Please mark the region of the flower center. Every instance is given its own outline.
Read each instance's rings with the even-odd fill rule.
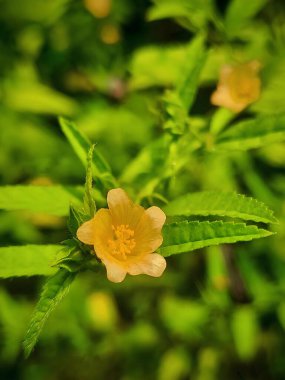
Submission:
[[[134,233],[134,231],[127,225],[122,224],[118,226],[112,226],[113,234],[113,239],[109,239],[108,242],[108,246],[110,250],[111,250],[113,255],[118,256],[118,258],[126,259],[127,255],[131,254],[132,251],[136,244],[135,240],[133,239]]]

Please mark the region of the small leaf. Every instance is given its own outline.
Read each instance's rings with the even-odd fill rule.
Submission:
[[[85,222],[90,219],[89,215],[85,213],[83,209],[81,207],[77,207],[72,205],[71,207],[70,205],[70,212],[68,221],[67,225],[69,230],[73,236],[76,236],[77,231],[79,227],[80,226]]]
[[[43,288],[43,290],[35,310],[32,317],[29,327],[24,340],[23,344],[25,356],[28,357],[33,349],[36,343],[44,325],[46,321],[51,313],[60,302],[67,293],[72,282],[76,275],[61,268],[55,275],[49,278]]]
[[[86,157],[92,144],[88,140],[82,133],[75,125],[75,124],[64,118],[60,118],[60,124],[63,132],[77,155],[85,167],[87,166]],[[106,189],[110,189],[116,187],[116,181],[112,175],[111,170],[109,166],[105,160],[97,150],[94,150],[93,157],[93,165],[94,175],[100,179]]]
[[[250,220],[257,222],[270,223],[276,223],[277,221],[272,212],[265,204],[249,197],[233,193],[226,193],[213,191],[205,192],[190,193],[180,197],[166,205],[164,209],[165,213],[170,216],[181,215],[189,216],[194,215],[208,216],[213,215],[224,217],[241,218],[239,219]]]
[[[183,221],[183,222],[168,224],[163,227],[163,246],[157,251],[164,256],[186,252],[213,245],[229,243],[234,243],[240,241],[248,241],[272,235],[272,233],[264,229],[260,229],[256,226],[252,225],[247,225],[243,223],[237,223],[217,221],[213,222]]]
[[[77,249],[73,250],[69,255],[69,256],[63,258],[57,261],[54,265],[60,268],[62,268],[70,272],[75,273],[84,270],[90,269],[94,270],[94,268],[99,266],[100,264],[95,255],[93,254],[87,253],[89,254],[84,254],[80,249],[79,251],[77,246]]]
[[[52,264],[57,260],[67,255],[66,253],[61,245],[27,245],[25,246],[20,246],[0,247],[0,277],[5,278],[12,277],[27,276],[44,275],[44,276],[53,274],[55,270],[52,268]]]
[[[92,168],[92,162],[94,151],[94,149],[95,145],[92,145],[88,153],[87,159],[86,180],[85,184],[84,203],[84,208],[87,214],[89,214],[91,218],[94,216],[96,210],[96,206],[95,201],[93,197],[93,188],[92,183],[93,179]]]
[[[232,126],[226,131],[219,136],[216,143],[216,147],[222,150],[246,150],[260,147],[268,145],[268,144],[285,140],[285,114],[281,114],[279,115],[261,116],[255,119],[251,119],[240,122]]]

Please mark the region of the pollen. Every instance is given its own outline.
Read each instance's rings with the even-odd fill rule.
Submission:
[[[114,256],[115,256],[119,259],[124,259],[124,260],[128,257],[126,256],[131,254],[136,244],[134,237],[134,231],[130,228],[128,224],[123,224],[116,226],[112,225],[113,237],[113,239],[109,239],[108,242],[108,246]]]

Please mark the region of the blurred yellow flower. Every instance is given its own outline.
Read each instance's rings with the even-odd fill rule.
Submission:
[[[101,33],[100,33],[102,41],[106,44],[113,45],[111,44],[115,44],[119,42],[121,37],[120,32],[117,26],[115,25],[110,24],[106,24],[102,26]]]
[[[112,5],[112,0],[84,0],[85,6],[89,11],[92,14],[96,17],[99,18],[103,18],[107,17],[110,13]]]
[[[248,63],[233,66],[227,65],[223,66],[221,70],[219,82],[216,90],[211,97],[211,103],[218,106],[222,106],[231,110],[234,112],[240,112],[250,104],[254,102],[259,98],[260,94],[261,81],[258,75],[261,66],[258,61],[252,61]]]
[[[113,282],[119,282],[123,281],[127,273],[132,275],[145,274],[156,277],[161,276],[166,267],[166,262],[163,256],[153,252],[161,245],[163,240],[161,230],[165,221],[166,217],[163,211],[159,208],[155,206],[145,209],[141,206],[134,204],[128,197],[124,190],[117,188],[109,191],[107,197],[109,209],[101,209],[95,214],[94,218],[86,222],[78,228],[77,235],[78,239],[86,244],[93,245],[96,254],[102,261],[106,267],[108,279]]]

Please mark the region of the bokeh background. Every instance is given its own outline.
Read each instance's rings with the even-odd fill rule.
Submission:
[[[279,142],[253,151],[222,154],[210,152],[191,157],[175,185],[174,193],[208,189],[232,190],[256,197],[274,209],[281,223],[273,228],[278,233],[274,237],[254,242],[209,249],[168,259],[168,270],[160,280],[143,276],[129,278],[121,284],[111,284],[103,277],[90,272],[82,273],[73,285],[70,293],[50,318],[31,357],[26,361],[22,359],[21,343],[44,278],[36,277],[0,281],[0,378],[4,380],[93,380],[97,379],[220,380],[283,380],[285,376],[285,198],[285,143]],[[216,111],[209,99],[217,83],[220,67],[234,56],[242,61],[257,59],[262,63],[263,93],[261,99],[242,115],[280,113],[285,111],[285,3],[281,0],[248,1],[248,9],[258,3],[257,10],[241,24],[228,16],[227,34],[222,33],[220,21],[224,19],[231,1],[214,1],[216,16],[208,17],[205,12],[210,1],[189,0],[193,10],[189,19],[165,17],[152,22],[154,4],[146,0],[0,0],[0,185],[29,184],[47,185],[54,184],[78,185],[84,182],[84,169],[61,132],[57,117],[61,115],[73,119],[109,161],[117,178],[141,149],[163,133],[159,114],[160,98],[164,89],[172,85],[180,70],[185,54],[185,45],[200,31],[204,29],[211,52],[200,79],[200,88],[192,111],[194,123],[206,123]],[[0,234],[2,246],[11,245],[57,243],[67,238],[66,219],[50,215],[0,211]]]

